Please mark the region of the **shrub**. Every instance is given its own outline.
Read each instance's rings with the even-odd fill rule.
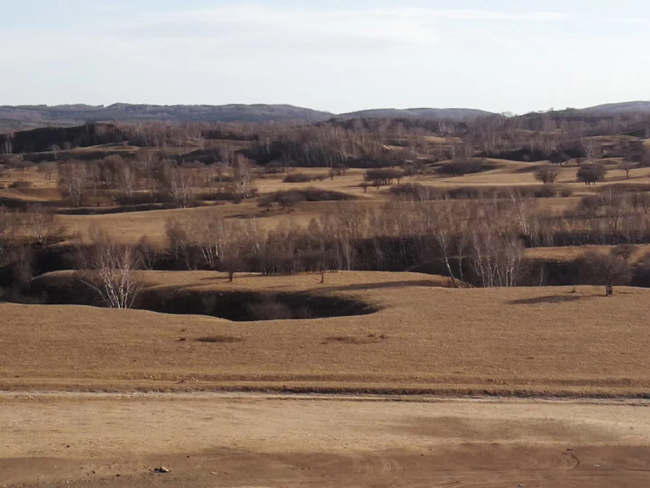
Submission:
[[[456,161],[445,163],[436,168],[436,172],[441,175],[450,176],[463,176],[466,174],[470,174],[477,173],[493,169],[497,166],[484,160],[459,160],[461,161]]]
[[[383,186],[392,185],[393,181],[397,180],[398,185],[400,180],[405,174],[403,170],[399,169],[383,168],[385,169],[373,169],[366,171],[365,180],[378,187]]]
[[[9,188],[14,189],[30,188],[34,186],[35,185],[31,182],[23,180],[13,181],[9,186]]]
[[[434,189],[415,183],[407,183],[390,188],[390,193],[391,195],[400,199],[415,200],[421,200],[421,201],[433,199],[437,193]]]
[[[279,191],[266,196],[260,199],[257,205],[261,208],[270,209],[275,203],[283,209],[291,211],[301,202],[306,201],[310,202],[327,201],[337,201],[352,200],[356,197],[345,193],[329,190],[310,188],[295,190]]]
[[[549,185],[545,184],[535,192],[535,197],[540,198],[548,198],[555,197],[557,194],[557,190],[551,185]]]
[[[227,344],[243,342],[243,339],[239,337],[216,335],[208,336],[200,337],[196,339],[197,342],[208,343],[222,343]]]
[[[552,164],[564,164],[568,162],[571,158],[571,156],[564,152],[560,151],[555,151],[550,155],[549,160]]]
[[[578,205],[579,212],[591,217],[593,217],[597,214],[599,210],[602,205],[602,200],[598,196],[592,195],[587,195],[582,197]]]
[[[560,173],[560,171],[558,168],[551,166],[547,166],[537,170],[534,175],[536,180],[540,181],[545,184],[553,184],[556,180]]]
[[[583,163],[578,170],[577,175],[577,181],[583,182],[587,185],[596,184],[596,182],[603,181],[607,172],[607,169],[601,165],[596,163]]]
[[[305,183],[313,181],[315,178],[309,175],[304,174],[300,173],[291,173],[293,174],[289,174],[284,178],[283,182],[288,183]]]

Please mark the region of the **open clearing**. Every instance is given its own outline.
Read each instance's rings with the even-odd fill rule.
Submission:
[[[386,402],[379,399],[237,396],[206,394],[160,395],[4,395],[0,398],[0,482],[3,486],[48,487],[78,486],[91,487],[116,486],[130,488],[153,486],[186,487],[335,487],[346,486],[373,487],[528,487],[569,488],[641,487],[650,484],[650,420],[647,403],[625,404],[524,401],[452,401]],[[159,466],[171,470],[166,475],[151,472]]]
[[[448,279],[412,273],[339,272],[327,275],[323,285],[317,275],[272,276],[240,275],[230,284],[224,274],[209,272],[147,272],[142,275],[148,286],[208,292],[240,291],[307,292],[323,295],[351,297],[382,308],[374,314],[348,317],[248,322],[234,322],[206,316],[162,314],[136,310],[126,311],[74,306],[0,304],[0,338],[2,350],[8,352],[0,358],[0,389],[39,388],[123,391],[144,390],[222,390],[432,392],[453,394],[490,393],[517,395],[631,396],[646,395],[650,385],[650,337],[647,332],[649,290],[619,287],[614,297],[604,297],[602,289],[591,287],[463,289],[444,288]],[[202,342],[200,338],[216,336],[215,342]]]

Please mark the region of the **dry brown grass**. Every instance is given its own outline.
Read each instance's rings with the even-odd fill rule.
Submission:
[[[526,257],[533,259],[546,259],[562,261],[572,261],[582,257],[589,251],[596,251],[604,253],[611,251],[615,246],[590,246],[560,247],[532,248],[527,249],[525,253]],[[650,252],[650,245],[637,245],[631,258],[632,262],[640,258]]]
[[[145,236],[160,244],[165,239],[165,223],[170,218],[191,218],[195,213],[214,211],[213,206],[211,211],[201,208],[160,210],[99,215],[64,215],[60,218],[66,226],[70,235],[77,233],[84,235],[91,224],[99,223],[122,242],[135,243]],[[437,175],[423,175],[404,179],[403,182],[415,183],[436,188],[448,189],[471,186],[541,186],[535,180],[533,171],[525,171],[539,164],[490,159],[498,168],[487,172],[459,177],[441,177]],[[371,188],[366,192],[358,186],[363,180],[365,170],[352,169],[344,176],[301,184],[283,182],[284,174],[257,180],[255,184],[261,193],[271,193],[277,191],[312,187],[346,193],[359,198],[353,204],[379,208],[389,197],[386,188],[379,190]],[[299,204],[294,213],[277,211],[269,213],[258,208],[255,199],[238,204],[228,203],[216,206],[218,214],[233,218],[258,218],[262,227],[269,229],[277,227],[281,222],[306,226],[312,218],[331,211],[337,202],[306,202]],[[557,184],[563,187],[569,187],[575,192],[572,198],[539,198],[539,206],[553,210],[565,210],[574,207],[582,195],[591,194],[608,184],[650,184],[650,168],[635,169],[628,180],[623,170],[610,169],[606,181],[588,189],[584,184],[576,182],[576,166],[572,164],[561,168]],[[0,189],[0,197],[32,202],[60,202],[61,198],[56,188],[56,173],[48,180],[34,168],[24,171],[9,171],[8,177],[0,178],[0,183],[8,183],[22,178],[33,183],[35,187],[21,190],[11,189]],[[301,168],[299,172],[314,176],[327,176],[327,170],[323,168]]]
[[[0,388],[40,386],[63,389],[78,388],[130,390],[137,389],[259,389],[325,391],[394,391],[467,393],[611,395],[645,394],[650,386],[650,336],[647,332],[647,306],[650,290],[620,288],[614,297],[604,298],[600,289],[580,286],[574,294],[570,288],[472,289],[461,290],[441,288],[447,279],[415,274],[340,272],[329,276],[326,285],[318,285],[319,277],[310,275],[280,277],[244,276],[229,285],[224,275],[205,272],[146,274],[147,285],[187,287],[209,290],[307,291],[356,297],[385,307],[373,315],[324,319],[237,323],[201,316],[175,316],[142,311],[119,311],[77,306],[44,306],[0,305],[0,335],[5,353],[0,360]],[[197,339],[212,336],[238,337],[242,342],[200,343]],[[338,337],[358,340],[331,340]]]

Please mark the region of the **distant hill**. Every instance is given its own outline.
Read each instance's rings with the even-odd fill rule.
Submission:
[[[374,109],[338,114],[288,105],[270,105],[262,104],[248,105],[240,104],[218,105],[171,105],[167,106],[155,105],[118,103],[107,106],[95,106],[82,104],[53,106],[39,105],[17,106],[0,106],[0,131],[25,130],[44,127],[72,127],[81,125],[87,122],[140,122],[162,121],[173,122],[232,122],[255,123],[282,122],[311,123],[335,119],[372,118],[393,118],[444,119],[460,121],[495,115],[491,112],[476,109],[458,108],[448,108]],[[637,101],[635,102],[615,103],[569,111],[574,114],[597,115],[609,115],[635,113],[650,113],[650,101]]]
[[[112,121],[125,122],[150,121],[193,122],[315,122],[332,118],[334,114],[288,105],[243,105],[237,104],[217,106],[203,105],[175,105],[169,106],[147,105],[134,105],[118,103],[108,106],[72,105],[48,106],[43,105],[33,106],[0,106],[0,128],[11,129],[26,129],[47,126],[72,126],[90,122],[108,122]]]
[[[203,105],[173,105],[167,106],[139,104],[135,105],[119,103],[108,106],[73,105],[48,106],[44,105],[22,106],[0,106],[0,129],[11,130],[23,130],[51,126],[77,126],[87,122],[128,122],[151,121],[188,122],[240,122],[255,123],[278,122],[302,122],[307,123],[323,121],[333,118],[442,118],[456,120],[486,116],[492,113],[479,110],[467,109],[443,109],[421,108],[401,110],[393,109],[368,110],[337,115],[332,113],[287,105],[268,105],[260,104],[252,105],[234,104],[217,106]]]
[[[579,112],[588,114],[599,115],[609,115],[635,113],[650,113],[650,101],[632,101],[634,102],[610,103],[586,108],[579,110]]]
[[[340,118],[411,118],[434,119],[446,119],[460,121],[468,119],[494,115],[493,113],[481,110],[475,109],[451,108],[447,109],[425,108],[413,108],[411,109],[376,109],[353,112],[339,115]]]

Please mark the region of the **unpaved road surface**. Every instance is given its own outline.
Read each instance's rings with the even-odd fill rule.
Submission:
[[[0,394],[0,486],[169,487],[393,487],[641,487],[650,486],[650,412],[649,403],[517,401],[460,401],[425,399],[396,402],[376,398],[268,397],[260,395],[176,394],[145,395],[47,394],[5,394]],[[166,474],[152,473],[153,468],[164,466],[171,471]]]

